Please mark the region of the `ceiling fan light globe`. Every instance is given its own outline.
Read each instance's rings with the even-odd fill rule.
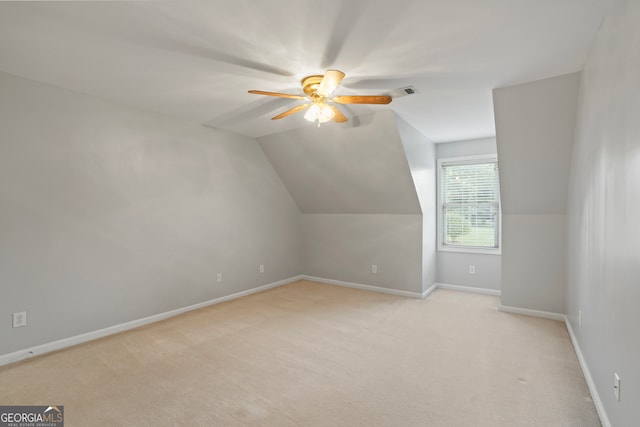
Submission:
[[[333,119],[335,115],[334,110],[328,105],[324,103],[320,102],[314,102],[309,108],[304,117],[308,121],[312,122],[325,123]]]
[[[305,114],[304,117],[307,121],[314,122],[318,119],[320,112],[320,108],[318,104],[315,103],[310,106],[308,110]]]
[[[319,112],[318,119],[319,123],[325,123],[331,120],[332,120],[335,115],[335,113],[328,105],[324,104],[320,107]]]

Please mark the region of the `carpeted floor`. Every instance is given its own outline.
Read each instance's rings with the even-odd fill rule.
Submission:
[[[498,297],[438,290],[424,301],[303,281],[206,308],[138,329],[0,368],[0,405],[17,404],[64,405],[66,426],[441,426],[545,426],[601,426],[564,323],[498,312]]]

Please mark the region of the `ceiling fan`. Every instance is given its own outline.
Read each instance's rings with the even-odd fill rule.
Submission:
[[[307,109],[304,118],[311,122],[317,122],[318,126],[331,120],[341,123],[349,121],[334,104],[388,104],[392,101],[392,97],[387,95],[367,96],[338,96],[331,98],[331,96],[345,76],[344,72],[337,70],[329,70],[323,75],[313,75],[305,77],[301,81],[302,88],[306,96],[256,90],[249,90],[248,93],[300,100],[311,101],[309,103],[296,106],[272,118],[272,120],[278,120],[297,112]]]

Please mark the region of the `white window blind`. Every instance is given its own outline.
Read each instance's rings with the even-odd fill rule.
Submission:
[[[441,163],[440,177],[441,181],[441,248],[451,247],[489,249],[499,249],[499,201],[498,166],[496,160],[479,160],[458,162]]]

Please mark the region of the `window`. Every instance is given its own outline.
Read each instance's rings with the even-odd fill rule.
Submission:
[[[450,251],[492,253],[496,254],[500,253],[500,215],[498,165],[496,156],[475,156],[470,157],[447,159],[441,159],[438,163],[439,182],[438,203],[440,210],[438,218],[438,237],[440,250]]]

